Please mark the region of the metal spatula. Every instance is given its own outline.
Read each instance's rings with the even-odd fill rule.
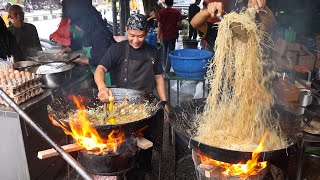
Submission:
[[[55,66],[56,69],[58,69],[62,67],[75,60],[81,57],[79,56],[81,55],[78,55],[66,61],[62,64],[58,66]]]
[[[116,124],[116,121],[115,121],[113,108],[114,104],[114,98],[111,96],[109,103],[109,117],[107,114],[107,103],[104,103],[103,112],[104,110],[105,117],[104,119],[108,122],[113,125]]]

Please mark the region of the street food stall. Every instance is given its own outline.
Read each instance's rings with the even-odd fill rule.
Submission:
[[[114,94],[109,102],[104,103],[99,100],[92,73],[88,65],[79,65],[73,61],[84,55],[76,52],[68,56],[55,57],[56,51],[44,51],[27,61],[14,63],[10,60],[0,63],[0,122],[0,139],[3,144],[0,156],[0,167],[3,179],[153,179],[224,179],[232,180],[252,179],[256,180],[309,179],[319,179],[319,174],[320,154],[319,150],[320,142],[320,68],[319,64],[320,36],[315,36],[313,40],[298,41],[293,28],[285,28],[280,38],[275,39],[273,51],[263,40],[270,38],[258,30],[259,26],[255,20],[255,13],[252,9],[245,12],[224,14],[219,25],[221,33],[217,37],[214,53],[199,59],[201,76],[191,80],[203,82],[203,98],[194,100],[187,92],[195,86],[168,77],[167,81],[177,81],[177,89],[173,86],[167,87],[168,96],[178,96],[177,104],[173,103],[176,98],[168,99],[173,106],[166,110],[166,102],[160,101],[158,97],[137,90],[122,88],[110,88]],[[186,71],[183,75],[191,76],[196,66],[180,51],[173,51],[183,60],[183,66]],[[141,168],[147,151],[157,155],[149,170]],[[120,5],[126,12],[121,14],[121,35],[123,35],[127,8],[127,4],[121,0]],[[179,69],[182,65],[172,67],[175,72],[170,72],[180,79]],[[189,50],[193,60],[201,50]],[[209,88],[205,98],[206,83]]]

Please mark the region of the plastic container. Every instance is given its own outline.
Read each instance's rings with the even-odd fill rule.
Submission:
[[[153,31],[155,30],[152,28],[149,30],[149,32],[146,37],[146,42],[150,44],[151,45],[155,46],[156,48],[157,44],[157,33]]]
[[[212,58],[213,54],[211,51],[198,49],[181,49],[179,50],[175,50],[171,52],[170,52],[169,56],[171,59],[171,64],[174,71],[177,77],[184,78],[202,78],[206,75],[208,61]]]

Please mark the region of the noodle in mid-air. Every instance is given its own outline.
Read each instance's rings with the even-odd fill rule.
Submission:
[[[262,43],[263,34],[259,29],[254,20],[254,16],[249,9],[245,12],[237,13],[233,12],[224,16],[223,20],[219,23],[219,30],[216,41],[215,52],[214,58],[208,68],[207,77],[211,86],[211,90],[208,96],[204,110],[198,126],[198,130],[195,138],[201,142],[213,146],[232,150],[252,152],[258,145],[263,134],[268,130],[268,136],[264,145],[264,151],[280,149],[288,145],[282,135],[278,121],[272,120],[271,109],[273,105],[273,100],[272,91],[270,87],[271,73],[267,71],[265,67],[268,62],[263,58]]]

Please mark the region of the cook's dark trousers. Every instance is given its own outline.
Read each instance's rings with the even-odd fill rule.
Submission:
[[[195,40],[197,37],[197,30],[190,25],[189,28],[189,37],[190,41],[191,39]]]
[[[171,60],[169,56],[169,53],[174,50],[175,50],[175,47],[176,39],[169,39],[167,40],[163,40],[163,58],[165,66],[164,70],[166,73],[170,72],[171,66]]]
[[[144,135],[145,138],[153,142],[153,147],[146,150],[140,150],[139,154],[140,162],[139,167],[143,170],[147,172],[151,172],[153,167],[152,166],[152,150],[154,149],[159,152],[160,152],[162,148],[163,134],[163,125],[164,121],[163,119],[164,115],[163,110],[159,110],[161,111],[158,111],[151,123],[149,128],[145,130]]]

